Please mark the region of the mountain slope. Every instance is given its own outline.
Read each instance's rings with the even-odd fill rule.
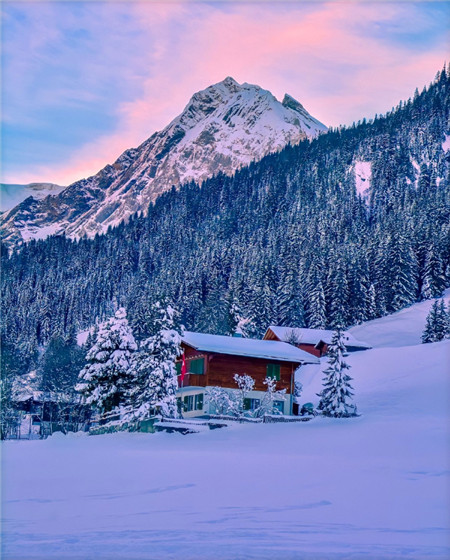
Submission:
[[[51,196],[42,201],[28,200],[14,208],[3,217],[4,240],[11,243],[46,237],[50,233],[63,233],[73,238],[105,232],[109,226],[115,226],[137,211],[146,211],[148,204],[164,191],[192,180],[201,182],[219,172],[231,175],[235,170],[272,152],[278,151],[290,143],[295,144],[306,138],[312,138],[327,130],[325,126],[311,116],[300,103],[286,94],[281,104],[270,92],[256,86],[245,83],[241,85],[229,77],[221,82],[194,94],[182,113],[163,130],[154,134],[136,149],[127,150],[112,165],[108,165],[95,176],[74,183],[57,196]]]
[[[137,335],[144,336],[151,328],[150,306],[164,295],[170,298],[181,315],[181,320],[188,330],[221,334],[232,333],[240,320],[246,320],[247,335],[259,337],[270,324],[330,328],[337,324],[352,325],[402,309],[421,298],[437,297],[450,283],[450,154],[441,145],[447,132],[450,107],[449,80],[445,74],[426,91],[387,116],[370,123],[321,135],[316,140],[289,147],[241,170],[231,177],[219,176],[205,181],[201,188],[192,183],[161,195],[149,210],[148,216],[137,218],[98,238],[77,243],[61,236],[27,244],[19,251],[2,255],[1,299],[2,333],[12,347],[26,349],[32,361],[38,345],[47,344],[55,333],[83,329],[112,315],[118,303],[125,306]],[[371,162],[372,173],[368,205],[357,195],[354,170],[356,161]],[[417,175],[411,159],[421,167]],[[370,337],[358,336],[371,344]]]

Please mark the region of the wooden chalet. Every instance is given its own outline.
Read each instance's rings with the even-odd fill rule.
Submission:
[[[255,380],[255,386],[248,404],[250,410],[256,407],[266,388],[263,382],[267,376],[277,378],[277,390],[286,389],[287,400],[279,404],[279,411],[285,414],[292,414],[292,394],[294,386],[294,372],[303,364],[319,363],[317,359],[301,350],[284,342],[251,339],[190,332],[185,332],[182,341],[182,347],[187,370],[182,383],[179,375],[179,397],[183,402],[185,414],[193,416],[207,413],[204,404],[204,393],[206,388],[216,386],[232,390],[238,389],[233,376],[247,374]],[[177,359],[177,371],[181,374],[183,355]]]
[[[262,340],[273,341],[280,341],[290,343],[298,348],[315,356],[320,357],[326,354],[334,332],[335,331],[322,329],[296,328],[273,326],[269,326]],[[348,352],[366,350],[372,348],[366,343],[358,340],[346,330],[344,333],[344,342]]]

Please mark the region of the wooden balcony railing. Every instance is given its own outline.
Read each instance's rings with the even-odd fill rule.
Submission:
[[[203,374],[199,374],[187,373],[184,377],[183,382],[181,382],[181,376],[178,376],[178,388],[185,387],[206,387],[206,376]]]

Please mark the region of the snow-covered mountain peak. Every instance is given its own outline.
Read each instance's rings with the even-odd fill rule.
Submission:
[[[127,150],[111,165],[106,166],[94,176],[72,184],[56,196],[49,196],[40,201],[26,200],[2,216],[3,237],[11,243],[26,241],[33,238],[42,238],[53,233],[64,234],[76,238],[83,235],[92,236],[120,223],[137,211],[146,212],[149,204],[164,191],[192,180],[200,183],[219,172],[231,175],[239,168],[283,148],[288,144],[295,144],[305,139],[312,139],[328,128],[311,116],[299,102],[286,94],[281,104],[270,91],[249,83],[240,84],[229,75],[224,80],[195,93],[182,112],[161,131],[155,133],[138,147]]]

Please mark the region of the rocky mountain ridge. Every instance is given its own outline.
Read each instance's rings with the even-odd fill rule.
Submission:
[[[239,84],[231,76],[222,81],[194,94],[181,114],[161,131],[155,133],[138,147],[127,150],[111,165],[107,165],[95,175],[72,184],[55,196],[48,196],[42,200],[28,198],[3,215],[1,220],[3,239],[10,245],[16,245],[28,240],[44,238],[51,234],[64,234],[72,238],[78,238],[84,235],[91,237],[119,224],[137,211],[145,212],[149,204],[165,191],[192,180],[200,183],[219,172],[231,175],[239,168],[283,148],[288,144],[296,144],[302,140],[314,138],[328,129],[309,114],[299,102],[287,94],[281,103],[268,91],[258,86],[245,83]]]

